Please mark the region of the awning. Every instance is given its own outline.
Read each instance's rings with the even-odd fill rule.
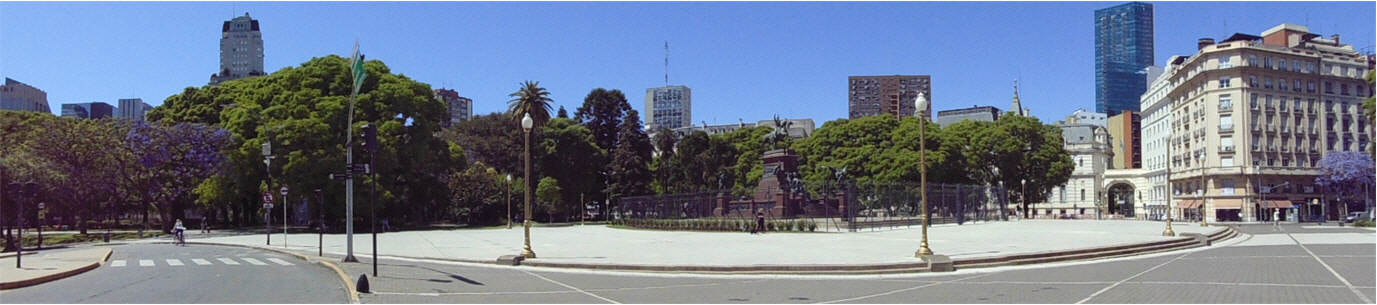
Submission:
[[[1293,204],[1289,201],[1283,200],[1264,200],[1259,202],[1260,208],[1292,208]]]
[[[1213,202],[1213,208],[1218,209],[1240,209],[1242,205],[1242,199],[1215,199]]]
[[[1177,206],[1182,209],[1190,209],[1197,208],[1201,205],[1199,200],[1186,200],[1184,201]]]

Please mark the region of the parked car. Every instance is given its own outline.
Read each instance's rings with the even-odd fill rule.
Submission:
[[[1370,212],[1352,212],[1345,218],[1344,222],[1351,223],[1357,220],[1362,219],[1371,219]]]

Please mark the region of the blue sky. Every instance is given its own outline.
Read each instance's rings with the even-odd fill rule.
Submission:
[[[1014,78],[1021,79],[1021,100],[1044,122],[1056,121],[1078,108],[1094,109],[1093,11],[1123,2],[1004,2],[688,3],[382,3],[366,2],[24,3],[0,2],[0,74],[44,89],[56,113],[62,103],[101,101],[113,104],[120,98],[138,97],[155,106],[187,86],[203,86],[217,69],[220,23],[246,11],[262,23],[267,71],[298,65],[313,57],[349,53],[356,38],[369,59],[383,60],[393,71],[434,86],[454,89],[475,100],[475,113],[504,111],[508,96],[525,80],[539,80],[571,114],[591,88],[622,89],[635,109],[643,110],[645,89],[664,85],[664,42],[670,41],[670,82],[693,88],[693,120],[720,123],[769,119],[774,115],[813,118],[818,124],[847,116],[847,77],[851,75],[932,74],[934,110],[989,105],[1008,110]],[[1160,64],[1173,54],[1194,54],[1196,38],[1223,38],[1235,32],[1257,34],[1280,23],[1301,24],[1322,35],[1340,34],[1343,42],[1372,53],[1374,43],[1374,2],[1155,2],[1155,62]]]

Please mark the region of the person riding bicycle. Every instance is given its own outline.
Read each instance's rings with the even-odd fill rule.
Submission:
[[[177,219],[173,229],[174,233],[174,237],[178,243],[184,243],[184,233],[186,229],[181,219]]]

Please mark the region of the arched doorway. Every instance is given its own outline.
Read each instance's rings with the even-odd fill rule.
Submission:
[[[1133,218],[1135,210],[1134,208],[1135,190],[1132,184],[1124,182],[1113,182],[1108,189],[1109,194],[1108,213],[1112,215],[1121,215],[1127,218]]]

